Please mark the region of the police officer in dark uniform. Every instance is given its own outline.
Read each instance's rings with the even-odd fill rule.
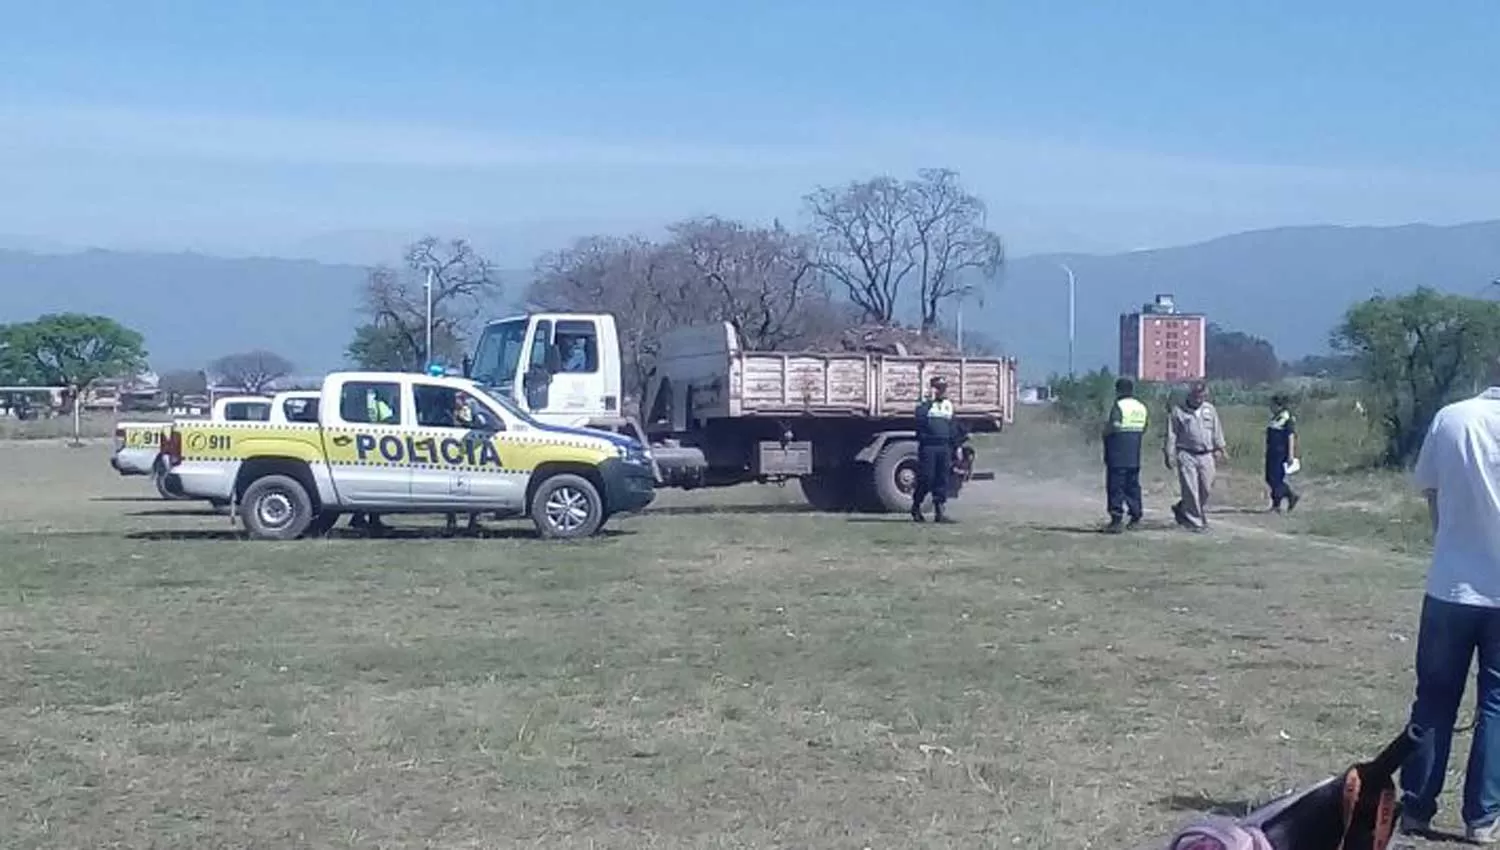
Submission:
[[[1294,510],[1300,500],[1300,495],[1293,491],[1287,483],[1287,466],[1296,456],[1296,437],[1295,418],[1290,409],[1290,400],[1287,395],[1278,393],[1271,398],[1272,415],[1266,429],[1265,452],[1265,480],[1270,492],[1271,506],[1274,512],[1281,512],[1284,501],[1288,512]]]
[[[1107,510],[1111,521],[1105,530],[1111,533],[1119,533],[1125,529],[1123,523],[1128,510],[1130,528],[1136,527],[1142,518],[1143,510],[1140,482],[1141,448],[1148,421],[1148,411],[1145,405],[1134,397],[1134,384],[1131,379],[1122,377],[1115,382],[1116,399],[1104,429],[1104,462],[1106,469]]]
[[[933,503],[935,521],[941,523],[953,522],[945,513],[945,506],[951,487],[951,474],[957,448],[962,439],[959,425],[954,420],[954,407],[946,395],[947,383],[943,377],[937,376],[930,380],[931,394],[920,402],[916,409],[918,448],[918,467],[911,512],[914,522],[925,522],[921,504],[930,493]]]

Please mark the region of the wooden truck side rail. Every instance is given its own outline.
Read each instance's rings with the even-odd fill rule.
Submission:
[[[873,419],[909,418],[933,376],[947,377],[957,415],[1012,423],[1017,396],[1015,359],[945,356],[903,356],[855,352],[771,351],[743,351],[730,324],[681,328],[664,338],[656,372],[670,388],[674,410],[690,411],[692,419],[706,420],[752,416],[842,417]]]

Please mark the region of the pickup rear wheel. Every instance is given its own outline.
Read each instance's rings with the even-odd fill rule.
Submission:
[[[239,503],[240,517],[252,538],[270,540],[290,540],[300,538],[314,521],[314,511],[310,497],[303,485],[295,479],[284,475],[267,475],[253,481],[246,489]]]
[[[560,473],[544,480],[537,488],[533,497],[530,514],[540,536],[551,539],[571,539],[592,536],[602,527],[605,518],[603,501],[595,485],[577,474]]]
[[[153,465],[152,476],[157,491],[163,499],[176,501],[186,499],[185,495],[173,492],[167,485],[168,469],[162,460],[158,459]]]

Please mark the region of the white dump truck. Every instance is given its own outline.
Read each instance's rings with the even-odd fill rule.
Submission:
[[[167,485],[165,475],[166,470],[159,457],[161,438],[172,426],[172,421],[150,421],[118,422],[114,430],[114,447],[109,464],[122,476],[151,476],[158,492],[164,499],[180,499],[185,497],[173,493]],[[227,396],[216,400],[205,422],[274,422],[317,421],[319,391],[284,391],[271,397],[249,395]]]
[[[618,431],[637,438],[651,449],[659,486],[689,488],[798,480],[809,503],[822,510],[906,511],[915,481],[917,457],[915,409],[930,377],[945,376],[958,420],[970,434],[999,432],[1012,421],[1017,394],[1014,358],[897,355],[846,351],[749,351],[729,322],[685,327],[664,334],[639,412],[624,410],[621,353],[615,319],[609,314],[533,313],[488,322],[464,373],[547,423]],[[970,478],[993,477],[972,472],[973,451],[966,446],[952,495]]]

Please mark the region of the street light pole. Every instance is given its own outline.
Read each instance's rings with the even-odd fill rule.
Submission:
[[[425,325],[425,346],[424,353],[426,365],[429,369],[434,362],[433,355],[433,270],[429,267],[426,272],[425,293],[426,304]]]
[[[1068,374],[1070,378],[1074,376],[1074,362],[1076,335],[1076,278],[1072,269],[1066,264],[1059,264],[1061,269],[1065,271],[1068,277]]]

